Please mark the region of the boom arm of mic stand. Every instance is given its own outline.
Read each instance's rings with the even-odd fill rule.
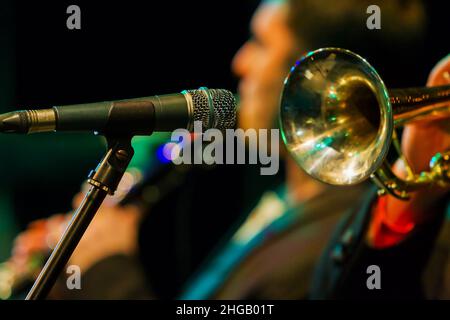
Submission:
[[[95,170],[91,171],[88,180],[91,187],[81,204],[74,214],[68,226],[60,240],[54,249],[27,296],[25,300],[38,300],[46,298],[68,261],[90,223],[107,195],[114,193],[133,156],[134,151],[131,145],[132,136],[121,138],[107,138],[108,146],[108,150],[106,154]]]

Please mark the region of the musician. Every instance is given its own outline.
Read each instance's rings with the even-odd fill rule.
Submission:
[[[321,265],[316,274],[312,294],[314,298],[364,299],[383,298],[431,298],[450,299],[450,285],[448,280],[450,275],[450,254],[448,208],[449,210],[448,188],[434,186],[412,193],[410,201],[401,201],[390,195],[378,197],[373,192],[360,208],[344,219],[341,226],[334,236],[331,244],[324,254]],[[427,171],[431,157],[450,148],[450,129],[447,118],[443,120],[425,121],[406,125],[402,139],[402,149],[414,172]],[[450,55],[435,66],[428,79],[427,86],[436,86],[450,83]],[[369,289],[366,282],[370,275],[366,270],[371,264],[380,268],[380,289]],[[399,160],[394,167],[394,172],[400,177],[406,178],[405,166]]]
[[[293,209],[305,218],[310,214],[312,219],[318,219],[311,223],[305,223],[300,217],[295,228],[277,230],[277,223],[281,224],[280,219],[272,224],[268,229],[278,231],[278,239],[265,239],[264,246],[256,247],[254,251],[238,268],[212,297],[227,298],[306,298],[308,290],[302,286],[310,283],[310,271],[307,266],[314,268],[315,258],[309,249],[316,250],[322,246],[321,241],[326,238],[323,233],[327,232],[326,220],[332,221],[332,214],[325,214],[326,219],[320,218],[321,212],[336,208],[330,193],[343,198],[344,203],[352,199],[351,205],[357,206],[357,193],[348,197],[340,193],[344,189],[324,190],[315,198],[307,199],[303,202],[297,199],[305,207]],[[361,34],[355,27],[362,17],[358,14],[367,3],[359,2],[359,4],[343,1],[340,10],[345,10],[347,15],[356,19],[348,18],[345,22],[345,28],[339,20],[343,16],[338,8],[332,11],[322,10],[328,4],[306,1],[289,1],[290,10],[290,30],[296,30],[297,44],[302,43],[304,50],[328,46],[341,46],[363,52],[367,49],[371,53],[375,52],[375,47],[383,53],[385,42],[390,43],[396,38],[396,34],[383,34],[381,39],[364,40],[365,33]],[[397,44],[403,46],[409,41],[410,46],[420,37],[423,14],[421,4],[417,2],[403,8],[401,4],[391,2],[392,7],[385,11],[384,21],[396,20],[396,26],[403,25],[402,34],[403,43],[397,39]],[[228,247],[222,248],[222,253],[215,256],[207,267],[200,271],[183,297],[194,298],[208,297],[208,285],[227,273],[220,269],[232,259],[233,241],[229,242]],[[244,79],[252,75],[248,67],[257,57],[245,51],[257,51],[259,39],[255,39],[244,46],[235,58],[235,67],[242,67]],[[300,175],[294,167],[291,159],[286,159],[288,174],[299,174],[290,187],[297,186],[299,195],[305,191],[305,177]],[[391,77],[389,69],[393,65],[385,64],[385,72],[389,77],[389,82],[401,85],[402,79]],[[317,227],[321,230],[315,235],[301,239],[313,227]],[[255,107],[247,109],[256,113],[261,103],[252,99]],[[316,29],[306,30],[305,26],[311,25],[313,21],[319,21]],[[323,203],[309,210],[308,205],[313,205],[317,199]],[[342,30],[348,31],[345,35],[350,41],[343,39]],[[252,22],[258,26],[258,13]],[[309,244],[309,248],[304,248],[307,240],[314,242]],[[232,240],[239,239],[239,230]],[[396,11],[402,8],[403,16]],[[294,252],[299,255],[287,257]],[[266,232],[261,232],[260,236],[264,237]],[[320,31],[320,36],[314,33]],[[396,52],[397,48],[389,52]],[[352,189],[345,189],[347,193]],[[259,79],[263,78],[260,74]]]
[[[196,215],[213,220],[220,214],[217,207],[238,197],[240,189],[235,186],[225,194],[208,194],[212,199],[204,198],[205,187],[198,191],[188,186],[203,176],[206,187],[211,189],[211,175],[224,170],[230,175],[236,169],[216,168],[192,175],[188,173],[185,181],[179,172],[175,179],[182,182],[180,186],[159,199],[141,226],[140,236],[147,236],[147,241],[141,241],[139,250],[143,256],[143,266],[128,259],[136,250],[137,227],[146,201],[145,185],[125,207],[104,208],[98,213],[69,263],[80,265],[84,272],[83,279],[86,286],[77,297],[116,298],[176,297],[197,299],[208,298],[303,298],[307,296],[312,273],[321,251],[329,240],[329,235],[342,214],[355,204],[365,190],[364,186],[348,190],[323,185],[310,178],[297,167],[292,159],[286,158],[286,182],[267,189],[231,233],[194,274],[192,266],[184,271],[184,279],[178,280],[175,265],[189,257],[189,251],[181,246],[175,259],[163,259],[154,253],[161,253],[168,247],[164,240],[158,239],[166,230],[161,217],[171,217],[181,212],[173,209],[183,210],[184,217],[195,219]],[[273,128],[276,121],[278,102],[285,75],[297,57],[308,50],[326,46],[340,46],[355,50],[363,55],[382,48],[389,52],[393,42],[397,41],[403,45],[413,45],[422,35],[423,18],[420,2],[416,0],[404,6],[398,1],[382,18],[402,26],[398,32],[393,32],[388,26],[382,37],[368,34],[364,24],[368,2],[349,0],[335,10],[324,10],[335,5],[333,1],[266,1],[261,4],[252,21],[253,38],[246,43],[237,54],[233,62],[233,70],[242,78],[239,89],[241,103],[238,121],[241,128]],[[187,194],[191,202],[198,198],[205,199],[216,206],[204,206],[203,202],[196,203],[191,213],[185,202],[179,203],[179,194]],[[199,239],[206,239],[203,226],[196,229]],[[144,278],[150,279],[148,291],[140,286]],[[190,220],[181,223],[179,231],[186,232]],[[261,180],[253,176],[253,187]],[[151,178],[146,184],[151,186],[156,180]],[[162,278],[161,268],[169,270]],[[109,240],[108,234],[114,234],[115,239]]]

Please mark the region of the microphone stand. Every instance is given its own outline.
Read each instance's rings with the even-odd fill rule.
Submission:
[[[28,294],[25,300],[38,300],[45,299],[48,294],[67,263],[83,235],[105,198],[108,194],[113,195],[133,156],[134,152],[131,143],[132,136],[118,138],[116,137],[106,137],[108,145],[108,151],[95,170],[91,171],[88,178],[88,182],[91,186],[89,191],[73,216],[63,235],[50,256]]]

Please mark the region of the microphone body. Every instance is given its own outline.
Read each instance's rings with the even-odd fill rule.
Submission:
[[[100,134],[109,135],[149,135],[154,131],[172,131],[179,128],[192,130],[194,121],[201,121],[203,128],[212,128],[225,129],[234,127],[236,118],[236,102],[231,92],[221,89],[211,89],[201,88],[197,90],[186,90],[180,93],[123,100],[61,106],[56,106],[50,109],[17,111],[0,115],[0,132],[11,133],[29,133],[59,131],[93,131]]]

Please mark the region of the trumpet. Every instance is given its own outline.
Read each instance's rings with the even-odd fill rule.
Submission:
[[[414,121],[445,118],[450,116],[450,85],[423,88],[387,89],[377,72],[365,59],[348,50],[337,48],[324,48],[306,54],[294,65],[285,81],[280,104],[279,116],[282,138],[290,153],[304,171],[318,180],[331,185],[354,185],[371,178],[379,188],[379,194],[389,194],[401,199],[409,199],[409,193],[427,185],[434,184],[445,186],[450,185],[450,150],[436,154],[430,162],[430,171],[414,173],[401,152],[400,145],[395,129],[407,123]],[[407,174],[406,178],[400,178],[393,173],[386,158],[391,144],[405,164]]]

